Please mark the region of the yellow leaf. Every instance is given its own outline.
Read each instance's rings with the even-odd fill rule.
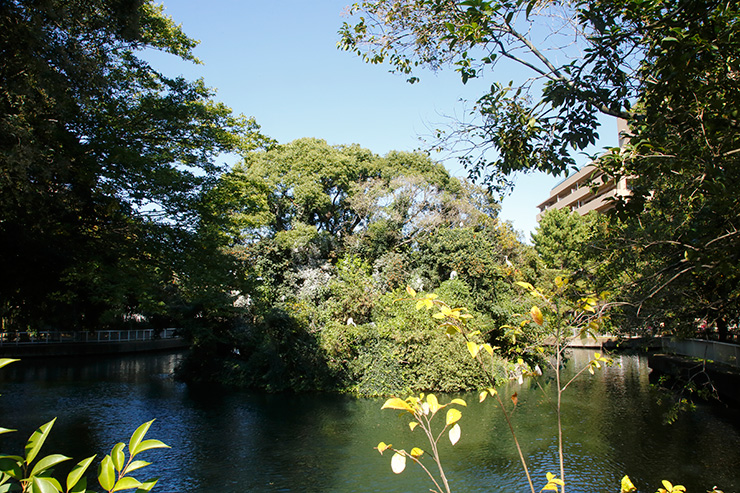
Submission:
[[[413,422],[413,421],[409,423],[409,427],[412,432],[419,424],[418,422]]]
[[[460,420],[462,416],[462,414],[458,409],[452,408],[447,411],[446,420],[446,425],[448,426],[453,424]]]
[[[480,347],[475,343],[471,341],[467,341],[467,346],[468,350],[473,358],[476,358],[480,349]]]
[[[543,487],[541,491],[558,491],[558,486],[552,483],[548,483],[545,487]]]
[[[384,442],[380,442],[376,448],[380,453],[382,455],[384,451],[391,447],[393,445],[389,444],[385,444]]]
[[[465,319],[471,319],[474,317],[470,314],[462,314],[461,313],[460,318]]]
[[[662,480],[662,483],[665,489],[669,491],[669,492],[673,490],[673,484],[666,480]]]
[[[417,447],[415,447],[411,450],[410,454],[412,457],[417,458],[423,455],[424,453],[425,452],[421,449]]]
[[[534,291],[534,287],[529,283],[520,281],[518,281],[514,284],[520,285],[519,286],[524,288],[530,291]]]
[[[436,319],[445,319],[446,317],[443,313],[439,312],[432,315],[432,317]]]
[[[406,288],[407,293],[413,298],[415,298],[417,293],[416,292],[412,287],[408,286]]]
[[[406,464],[406,456],[401,454],[401,453],[396,452],[392,458],[391,463],[391,468],[394,473],[399,474],[404,471]]]
[[[601,357],[602,356],[601,353],[597,352],[594,353],[594,358],[595,360],[599,360]]]
[[[482,350],[483,349],[487,351],[491,357],[493,354],[493,349],[490,344],[486,343],[481,346]]]
[[[438,400],[434,394],[429,394],[427,397],[427,403],[429,404],[429,408],[432,414],[436,414],[440,407]]]
[[[484,391],[479,394],[479,402],[481,402],[481,403],[486,399],[487,395],[487,391]]]
[[[636,488],[627,475],[626,475],[622,478],[621,483],[621,492],[619,493],[630,493],[636,491]]]
[[[462,406],[467,407],[467,402],[462,399],[458,398],[454,398],[450,403],[451,404],[461,405]]]
[[[461,429],[459,425],[460,424],[455,424],[450,430],[448,435],[450,440],[451,444],[454,445],[459,441],[461,434]]]
[[[413,414],[414,410],[407,402],[399,398],[391,398],[386,401],[380,409],[394,409],[407,411]]]
[[[543,320],[543,315],[541,311],[537,306],[533,306],[531,309],[530,313],[535,323],[541,326],[543,324],[544,318]]]
[[[451,336],[461,331],[460,330],[457,326],[456,326],[452,324],[444,324],[445,328],[446,326],[446,335]]]

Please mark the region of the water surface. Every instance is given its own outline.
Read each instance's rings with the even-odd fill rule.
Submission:
[[[399,418],[397,411],[379,410],[383,400],[321,395],[266,395],[189,387],[170,378],[181,354],[167,354],[86,359],[27,360],[0,370],[0,426],[19,429],[17,433],[0,436],[3,453],[20,453],[26,438],[37,427],[57,415],[58,421],[43,451],[68,454],[79,460],[96,452],[101,459],[117,441],[126,441],[137,425],[156,417],[148,436],[162,440],[173,448],[147,452],[144,458],[155,462],[139,479],[159,476],[158,492],[424,492],[430,489],[422,472],[412,467],[399,476],[390,472],[390,455],[380,456],[373,448],[381,440],[400,448],[426,447],[419,432],[410,433],[407,418]],[[565,394],[566,477],[569,493],[617,492],[622,475],[629,474],[642,493],[655,493],[662,478],[686,485],[690,492],[703,493],[716,484],[727,493],[740,491],[740,421],[736,410],[704,406],[671,425],[662,424],[667,403],[658,403],[659,394],[649,385],[646,359],[635,356],[616,357],[617,365],[593,376],[587,374],[571,386]],[[526,492],[528,488],[505,421],[492,401],[479,404],[475,395],[464,395],[469,407],[463,411],[461,440],[454,448],[446,443],[441,447],[453,492]],[[558,473],[555,418],[546,396],[530,381],[501,390],[507,396],[517,391],[519,403],[512,416],[538,491],[542,488],[546,471]],[[568,371],[587,362],[588,354],[575,352]],[[545,378],[544,390],[552,391]]]

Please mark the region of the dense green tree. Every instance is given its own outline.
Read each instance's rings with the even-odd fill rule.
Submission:
[[[569,275],[586,267],[584,252],[591,240],[597,217],[595,211],[583,216],[568,209],[559,209],[551,208],[542,214],[532,238],[535,249],[540,257],[548,268],[564,271]]]
[[[499,206],[487,190],[454,177],[423,153],[392,152],[380,157],[358,146],[331,146],[319,139],[302,139],[246,154],[243,161],[221,177],[204,197],[203,230],[230,248],[228,253],[250,267],[240,271],[241,281],[233,283],[247,299],[240,316],[197,333],[197,343],[185,370],[196,378],[214,378],[227,383],[273,389],[323,388],[378,393],[410,388],[457,390],[476,388],[473,369],[455,351],[436,359],[427,357],[430,343],[435,353],[444,353],[448,339],[425,314],[416,313],[413,302],[398,300],[410,283],[451,296],[449,301],[482,310],[481,329],[494,345],[510,347],[512,342],[498,326],[510,321],[512,313],[526,311],[512,285],[515,279],[532,279],[536,259],[531,248],[523,246],[510,226],[497,220]],[[466,377],[455,383],[452,374]]]
[[[162,11],[162,7],[147,1],[111,2],[93,0],[84,2],[11,0],[0,5],[0,228],[0,270],[4,275],[0,290],[3,325],[21,328],[72,325],[96,326],[102,312],[119,305],[123,299],[138,310],[162,283],[172,283],[179,239],[187,237],[197,220],[199,195],[218,173],[217,157],[221,152],[252,148],[262,142],[254,122],[232,115],[228,108],[212,100],[212,93],[202,82],[164,76],[141,58],[142,49],[156,49],[196,62],[191,51],[195,44]],[[122,288],[120,271],[136,273],[127,283],[139,278],[143,284]]]

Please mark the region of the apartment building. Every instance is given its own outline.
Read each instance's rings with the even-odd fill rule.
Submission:
[[[625,177],[617,181],[606,175],[592,163],[583,167],[576,173],[566,178],[556,185],[550,192],[550,196],[538,205],[540,212],[537,216],[538,221],[546,210],[553,208],[559,209],[568,208],[583,215],[593,210],[602,212],[614,207],[613,198],[629,196],[629,180]],[[627,130],[626,123],[622,120],[617,120],[620,148],[626,141],[623,132]]]
[[[551,208],[561,209],[566,208],[584,215],[593,210],[602,212],[614,207],[612,198],[629,196],[628,178],[621,178],[618,182],[606,175],[594,165],[589,164],[556,185],[550,192],[550,196],[538,205],[540,212],[537,216],[537,220],[540,220],[542,213]]]

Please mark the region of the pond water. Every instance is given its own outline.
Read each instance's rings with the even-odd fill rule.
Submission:
[[[400,448],[425,447],[420,432],[410,433],[407,418],[380,408],[383,400],[330,395],[267,395],[189,387],[170,378],[181,353],[90,359],[28,360],[0,369],[0,425],[20,430],[0,437],[0,451],[18,455],[32,430],[56,416],[57,422],[43,451],[67,454],[79,460],[96,452],[100,459],[118,441],[126,442],[137,425],[156,417],[147,437],[164,440],[172,449],[147,451],[143,458],[154,462],[138,479],[157,476],[161,479],[154,492],[393,492],[430,491],[424,475],[411,464],[401,476],[390,471],[390,454],[381,456],[373,449],[381,440]],[[703,493],[716,485],[727,493],[740,491],[740,417],[737,410],[705,405],[668,426],[662,422],[668,405],[649,384],[646,358],[636,356],[616,356],[616,365],[592,377],[587,373],[566,391],[564,403],[564,427],[567,444],[566,477],[569,493],[618,492],[621,477],[628,473],[641,493],[655,493],[662,478],[685,485],[691,493]],[[529,490],[505,422],[492,400],[479,405],[475,395],[463,395],[470,406],[462,411],[462,438],[454,448],[447,443],[441,447],[453,492],[524,492]],[[518,392],[518,406],[512,417],[538,491],[544,486],[546,472],[558,473],[555,419],[548,401],[532,382],[501,389],[502,393]],[[588,354],[576,351],[568,366],[569,370],[588,361]],[[452,397],[439,396],[443,403]]]

